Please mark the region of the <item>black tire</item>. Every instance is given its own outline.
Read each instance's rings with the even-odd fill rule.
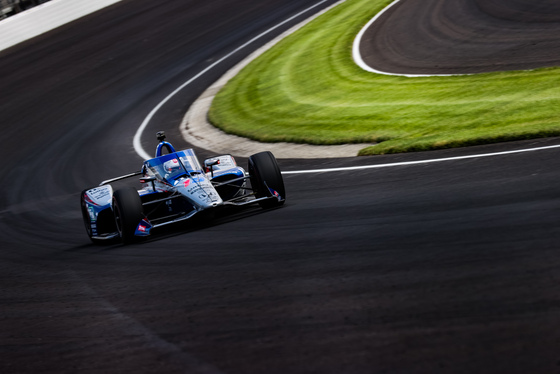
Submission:
[[[280,195],[281,199],[273,198],[266,200],[259,201],[259,205],[263,208],[271,208],[280,206],[284,204],[286,198],[286,194],[283,180],[280,169],[274,156],[271,152],[265,151],[250,156],[248,160],[248,169],[250,176],[251,184],[257,198],[272,196],[269,188],[275,191]]]
[[[134,234],[139,223],[144,218],[141,200],[138,193],[135,188],[131,187],[116,190],[113,195],[113,212],[118,232],[124,244],[129,244],[135,241],[136,238]]]

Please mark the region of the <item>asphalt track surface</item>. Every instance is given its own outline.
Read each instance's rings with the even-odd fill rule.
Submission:
[[[105,179],[139,169],[141,161],[132,148],[132,138],[140,122],[161,99],[208,64],[273,24],[311,5],[313,1],[167,1],[128,0],[0,54],[0,111],[2,115],[0,221],[0,373],[437,373],[556,373],[560,366],[560,257],[557,250],[560,237],[560,151],[554,150],[359,171],[285,175],[289,201],[283,208],[269,211],[251,208],[218,216],[212,223],[198,222],[161,231],[146,241],[132,246],[90,244],[83,229],[78,202],[80,191]],[[333,160],[281,160],[283,170],[389,163],[560,144],[558,138],[428,153]],[[146,134],[165,129],[177,147],[183,147],[176,127],[190,102],[228,67],[221,66],[167,104]],[[155,149],[155,138],[144,138],[145,149]]]
[[[467,74],[511,70],[523,70],[560,65],[560,2],[553,0],[457,0],[450,1],[442,0],[402,0],[386,11],[366,32],[363,37],[360,52],[365,63],[376,70],[398,74]]]

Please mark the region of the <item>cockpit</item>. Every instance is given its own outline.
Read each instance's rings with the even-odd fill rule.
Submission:
[[[185,150],[168,154],[145,161],[143,170],[145,176],[154,176],[158,179],[163,180],[171,184],[180,177],[195,174],[199,174],[203,173],[202,168],[192,149]]]

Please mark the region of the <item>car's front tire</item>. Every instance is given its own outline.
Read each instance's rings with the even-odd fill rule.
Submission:
[[[252,187],[256,194],[257,199],[258,198],[269,196],[273,193],[270,190],[276,191],[281,199],[273,198],[265,200],[259,201],[259,205],[263,208],[271,208],[280,206],[284,204],[286,198],[286,194],[283,179],[275,157],[271,152],[265,151],[250,156],[248,160],[248,169]]]
[[[139,223],[144,218],[141,200],[137,191],[132,187],[116,190],[113,195],[112,206],[118,232],[124,244],[131,244],[136,238],[135,233]]]

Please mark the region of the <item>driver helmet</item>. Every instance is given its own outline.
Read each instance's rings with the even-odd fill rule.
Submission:
[[[166,173],[171,174],[176,172],[180,170],[180,164],[177,158],[175,158],[173,159],[168,161],[163,164],[164,170],[165,168]]]

